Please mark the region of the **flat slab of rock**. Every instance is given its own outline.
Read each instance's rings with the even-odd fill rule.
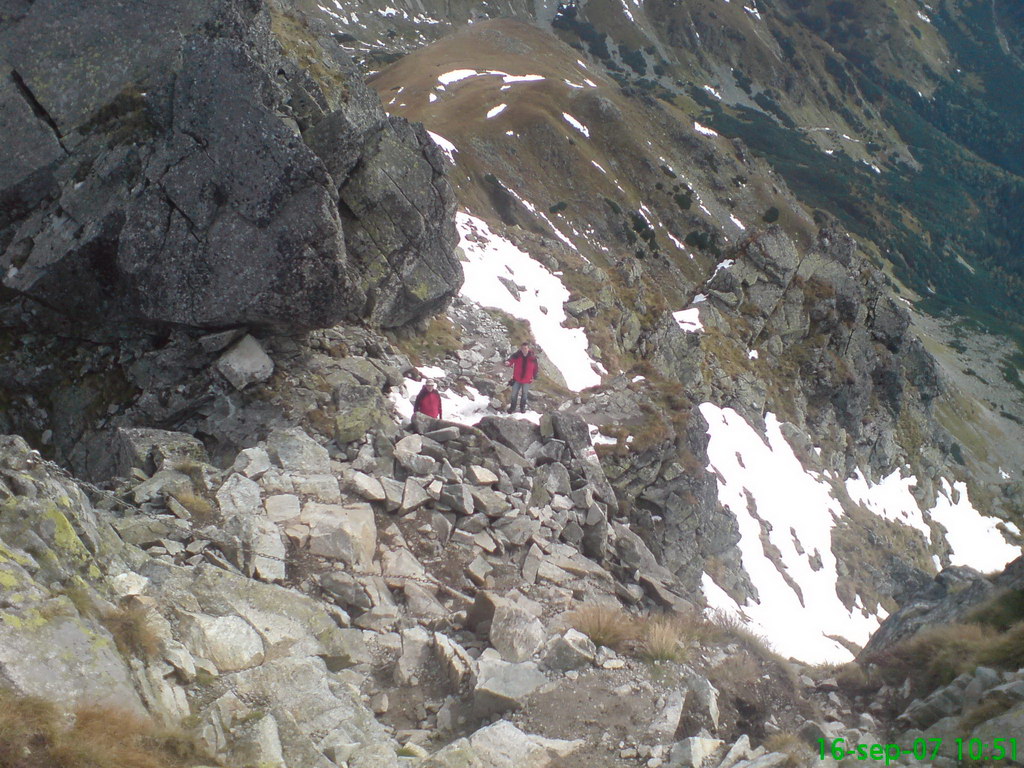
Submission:
[[[220,511],[225,518],[237,515],[250,515],[259,514],[262,509],[260,488],[257,483],[241,474],[235,473],[230,476],[216,493],[216,498]]]
[[[507,446],[523,456],[532,444],[540,440],[540,429],[530,422],[517,419],[497,416],[485,416],[477,425],[486,435],[497,442]]]
[[[489,486],[498,482],[499,478],[494,472],[482,466],[476,465],[471,465],[467,472],[467,480],[473,484]]]
[[[298,427],[273,431],[267,440],[267,450],[271,458],[284,470],[308,474],[331,474],[329,452]]]
[[[583,740],[572,741],[546,738],[525,733],[504,719],[478,730],[467,739],[461,739],[443,749],[423,763],[423,768],[545,768],[558,759],[568,756],[583,745]]]
[[[145,715],[145,709],[133,685],[128,667],[104,631],[99,635],[76,617],[58,615],[28,632],[20,630],[14,623],[0,622],[0,663],[7,681],[22,693],[42,696],[63,705],[109,706],[127,710],[138,715]]]
[[[546,647],[543,654],[543,665],[548,669],[560,671],[566,671],[588,667],[593,663],[597,652],[595,644],[584,634],[574,629],[569,629],[563,635],[553,638]]]
[[[536,617],[518,605],[508,600],[501,600],[497,605],[491,621],[490,632],[490,642],[506,662],[522,662],[531,658],[540,648],[546,638],[544,627]]]
[[[216,365],[218,370],[236,389],[240,390],[251,384],[266,381],[274,372],[274,363],[255,338],[247,334],[223,355],[219,359]]]
[[[262,663],[265,657],[264,645],[260,636],[250,624],[240,617],[235,615],[216,617],[200,614],[188,616],[183,623],[185,627],[183,642],[192,654],[212,661],[220,672],[232,672],[256,666]]]
[[[384,488],[379,479],[365,473],[356,471],[351,473],[344,481],[346,489],[358,495],[368,501],[385,501],[387,497]]]
[[[489,649],[483,653],[478,661],[477,683],[474,689],[474,712],[481,717],[520,708],[528,697],[548,680],[533,662],[510,663],[503,660],[496,651]]]
[[[351,566],[366,567],[371,563],[376,550],[377,532],[372,507],[368,504],[331,505],[314,502],[308,502],[303,509],[299,520],[310,527],[309,549],[312,554],[331,559],[340,560]]]
[[[668,764],[672,768],[701,768],[711,762],[710,758],[723,746],[723,740],[704,737],[690,737],[677,742],[672,748]]]

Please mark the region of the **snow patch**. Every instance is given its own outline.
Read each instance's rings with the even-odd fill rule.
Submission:
[[[446,156],[450,162],[455,163],[454,155],[458,150],[454,144],[440,135],[428,130],[427,132],[430,137]]]
[[[681,330],[688,332],[699,332],[704,330],[699,314],[699,308],[695,307],[685,309],[671,313]]]
[[[482,74],[476,70],[470,69],[453,70],[438,76],[437,80],[442,86],[446,86],[464,79]]]
[[[562,327],[566,317],[564,305],[571,295],[558,277],[508,240],[492,232],[485,221],[466,213],[460,212],[455,216],[462,247],[468,260],[464,265],[465,279],[460,295],[481,305],[499,309],[528,322],[548,362],[559,370],[571,390],[578,391],[600,383],[601,378],[595,369],[596,364],[587,351],[589,344],[584,329]],[[499,276],[524,287],[516,298],[500,280]]]
[[[589,129],[570,114],[563,112],[562,115],[565,120],[573,127],[587,138],[590,138],[590,134]]]
[[[487,112],[486,117],[487,119],[491,119],[502,113],[507,107],[507,103],[502,103],[495,107],[494,107]]]
[[[865,506],[868,510],[882,518],[907,525],[921,532],[927,542],[931,543],[931,531],[910,489],[917,484],[915,476],[901,477],[898,469],[875,485],[871,485],[864,476],[857,471],[845,482],[846,489],[852,500]]]
[[[810,663],[849,661],[850,652],[826,635],[840,635],[862,646],[879,624],[880,616],[846,608],[836,595],[837,569],[831,546],[831,530],[842,509],[830,494],[830,485],[806,472],[782,434],[780,421],[770,412],[765,416],[766,434],[763,438],[734,410],[705,402],[699,408],[708,423],[710,471],[716,474],[720,501],[735,515],[741,536],[739,544],[743,566],[759,594],[759,599],[740,606],[706,575],[701,583],[710,606],[741,618],[756,632],[763,635],[779,653]],[[786,580],[761,543],[762,527],[754,513],[772,527],[766,536],[781,555]],[[815,571],[811,559],[820,559],[820,568]]]
[[[957,482],[952,485],[943,477],[935,506],[930,511],[931,517],[947,529],[946,538],[952,550],[950,564],[956,566],[968,566],[987,573],[999,570],[1021,554],[1019,549],[1009,544],[997,528],[997,520],[982,516],[971,504],[965,482]]]
[[[698,122],[694,120],[694,130],[704,135],[709,136],[719,136],[719,134],[713,130],[704,126]]]

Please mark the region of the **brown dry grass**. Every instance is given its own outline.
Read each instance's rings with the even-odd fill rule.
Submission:
[[[679,617],[668,615],[648,617],[641,625],[638,654],[643,659],[650,662],[663,661],[684,661],[688,655],[688,644],[690,637],[687,624]]]
[[[1010,670],[1017,670],[1024,667],[1024,621],[1013,626],[1009,630],[994,638],[979,651],[977,658],[979,664]]]
[[[123,710],[101,707],[81,707],[67,716],[51,703],[38,698],[20,696],[9,690],[0,689],[0,766],[7,768],[179,768],[209,762],[199,752],[194,742],[182,733],[157,729],[152,723]]]
[[[617,650],[623,650],[629,643],[637,638],[640,624],[638,619],[625,611],[621,606],[603,603],[593,603],[584,605],[570,614],[569,619],[571,626],[585,635],[598,646],[604,646]]]
[[[928,628],[886,650],[875,655],[869,660],[878,665],[886,682],[898,685],[908,678],[917,693],[927,692],[952,681],[956,676],[976,668],[980,651],[993,642],[995,634],[990,628],[969,624],[952,624]]]
[[[735,642],[760,660],[767,662],[785,662],[773,649],[766,639],[743,625],[738,618],[731,614],[716,611],[710,619],[713,635],[720,643]]]
[[[764,748],[770,752],[784,753],[789,757],[781,764],[786,768],[800,768],[813,764],[814,754],[810,748],[797,734],[790,732],[781,732],[769,736],[763,743]]]
[[[991,626],[1000,631],[1005,631],[1024,619],[1024,590],[1015,589],[1003,591],[987,602],[975,609],[967,618],[967,622]]]
[[[843,692],[852,696],[866,695],[877,690],[879,686],[873,683],[863,668],[855,662],[850,662],[839,667],[836,671],[834,676],[838,685]]]
[[[1013,699],[996,697],[975,706],[966,711],[960,719],[960,733],[969,734],[979,725],[1003,714],[1009,710],[1014,704]]]
[[[111,634],[120,653],[125,656],[133,655],[144,659],[156,656],[159,651],[160,642],[149,620],[149,608],[139,603],[130,602],[100,616],[100,621]]]
[[[204,496],[193,491],[180,491],[172,494],[173,498],[181,504],[191,515],[195,524],[202,526],[216,522],[219,516],[219,512],[215,504],[209,499]]]

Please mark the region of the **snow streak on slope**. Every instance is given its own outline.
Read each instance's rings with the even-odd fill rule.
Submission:
[[[921,531],[926,541],[931,542],[931,530],[913,496],[911,489],[916,483],[916,478],[912,476],[902,478],[897,470],[873,486],[858,472],[846,481],[846,488],[852,500],[864,505],[871,512],[885,519],[898,522]]]
[[[966,565],[986,573],[1000,570],[1021,554],[1019,549],[1010,545],[996,527],[996,521],[982,516],[970,503],[965,482],[957,482],[951,487],[948,481],[944,479],[934,508],[930,510],[931,517],[947,529],[947,539],[952,550],[951,565]],[[1011,523],[1006,523],[1007,527],[1019,535],[1019,530]]]
[[[461,295],[483,306],[497,308],[529,323],[534,336],[549,362],[559,370],[569,388],[576,391],[599,384],[602,378],[595,370],[595,361],[587,354],[588,340],[583,330],[562,327],[566,317],[563,306],[570,296],[560,278],[509,241],[493,233],[484,221],[461,211],[456,217],[462,247],[469,261],[463,264],[465,279]],[[518,297],[498,278],[503,278],[517,286]]]
[[[1002,568],[1021,554],[1019,549],[1009,544],[996,527],[998,521],[982,516],[971,504],[965,483],[959,482],[952,485],[946,479],[942,479],[934,507],[923,512],[911,490],[918,484],[915,476],[902,477],[897,470],[874,486],[857,473],[845,483],[851,498],[881,517],[907,525],[921,531],[926,541],[932,541],[932,530],[928,524],[928,519],[941,524],[946,530],[945,538],[952,551],[949,564],[971,567],[983,572],[991,572]],[[1003,523],[1016,534],[1016,527],[1011,523]]]
[[[832,493],[832,479],[805,470],[784,437],[778,419],[771,413],[766,414],[766,437],[761,437],[736,411],[706,403],[699,407],[709,425],[709,470],[717,475],[719,500],[735,515],[741,536],[739,544],[743,566],[758,591],[757,599],[740,606],[705,573],[702,584],[709,606],[741,617],[781,653],[811,663],[847,660],[851,654],[827,635],[840,636],[863,646],[886,612],[867,616],[858,601],[850,612],[836,595],[837,573],[832,547],[832,526],[845,513]],[[928,522],[941,523],[951,550],[950,565],[967,565],[984,572],[999,570],[1021,553],[1006,541],[993,519],[982,516],[970,503],[965,485],[942,480],[934,508],[922,511],[912,492],[918,481],[913,476],[901,477],[898,470],[872,486],[859,472],[844,482],[851,499],[879,517],[916,529],[929,543],[942,529],[933,529]],[[1002,523],[1014,533],[1019,533],[1013,523]]]
[[[741,534],[740,547],[744,569],[759,592],[759,600],[739,607],[705,575],[703,589],[711,607],[743,616],[754,630],[762,634],[781,654],[812,663],[848,660],[851,654],[828,634],[842,636],[863,645],[879,622],[879,617],[847,610],[836,594],[836,561],[831,548],[831,528],[842,511],[826,484],[805,471],[781,432],[779,420],[771,413],[766,416],[767,443],[736,411],[706,403],[699,407],[709,425],[709,469],[718,476],[719,499],[736,517]],[[781,554],[782,566],[792,583],[788,583],[761,543],[762,526],[757,517],[771,526],[768,539]],[[811,560],[820,557],[820,567],[816,571]]]
[[[439,147],[453,165],[455,162],[455,154],[458,150],[453,143],[436,133],[428,131],[428,134],[434,142]]]

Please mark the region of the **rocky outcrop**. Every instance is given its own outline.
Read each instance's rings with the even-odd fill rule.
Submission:
[[[315,33],[300,17],[265,3],[223,0],[213,3],[182,2],[154,7],[95,1],[66,9],[56,2],[36,2],[0,32],[0,101],[8,118],[2,127],[6,152],[0,170],[0,269],[5,287],[66,313],[95,320],[137,319],[207,327],[244,325],[283,328],[326,327],[344,318],[366,318],[383,327],[404,325],[442,309],[461,283],[461,269],[455,257],[454,200],[437,151],[421,128],[387,116],[330,36]]]
[[[1007,566],[1005,570],[991,579],[968,567],[950,567],[943,570],[928,584],[911,596],[900,608],[883,622],[863,650],[861,658],[865,660],[926,628],[962,621],[976,608],[1003,590],[1019,590],[1024,588],[1024,558],[1019,558]]]
[[[2,437],[0,449],[0,686],[54,701],[63,707],[102,705],[150,717],[172,727],[191,717],[196,736],[209,752],[242,762],[331,766],[328,751],[344,747],[349,755],[384,760],[370,765],[393,765],[396,758],[387,735],[337,673],[370,660],[360,631],[341,627],[326,606],[293,590],[257,581],[217,565],[174,565],[171,557],[155,558],[153,552],[185,552],[176,535],[156,518],[149,518],[156,536],[139,539],[151,549],[150,556],[122,540],[120,523],[139,518],[114,518],[93,506],[81,488],[46,464],[19,438]],[[178,504],[179,515],[190,515]]]

